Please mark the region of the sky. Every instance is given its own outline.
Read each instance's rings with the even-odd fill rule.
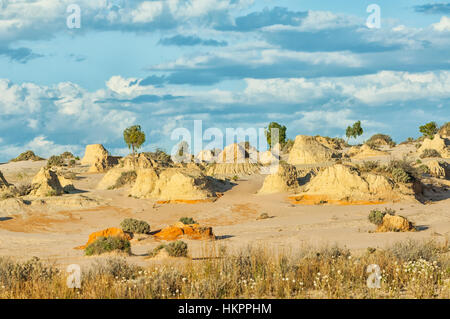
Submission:
[[[202,120],[203,128],[262,128],[274,121],[286,126],[289,139],[301,134],[345,137],[345,128],[360,119],[365,133],[352,143],[360,143],[377,133],[389,134],[397,142],[420,135],[418,126],[433,120],[440,125],[450,120],[450,2],[426,0],[346,0],[146,0],[0,0],[0,162],[8,160],[29,149],[44,157],[69,151],[82,157],[86,144],[101,143],[113,154],[125,156],[129,151],[123,140],[123,129],[139,123],[148,137],[142,151],[153,151],[159,146],[169,152],[178,141],[170,138],[176,128],[185,127],[192,130],[194,120]],[[366,10],[371,3],[380,7],[380,28],[369,28],[366,22],[371,13]],[[68,28],[67,19],[74,12],[66,10],[71,3],[80,7],[80,28]]]

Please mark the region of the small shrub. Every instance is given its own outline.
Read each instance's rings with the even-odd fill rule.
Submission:
[[[15,262],[8,258],[4,257],[0,257],[0,283],[4,286],[11,286],[15,284],[20,283],[29,282],[39,280],[50,280],[56,276],[60,272],[56,267],[43,264],[38,257],[33,257],[29,260],[24,262]]]
[[[118,250],[129,254],[131,251],[130,242],[126,239],[122,238],[118,236],[110,236],[108,237],[100,237],[85,248],[85,254],[88,256],[95,255],[99,255],[101,254]]]
[[[392,176],[394,181],[398,183],[407,183],[411,181],[411,178],[407,172],[401,168],[393,168],[391,171]]]
[[[59,195],[57,191],[53,189],[52,189],[48,191],[45,196],[48,197],[57,196]]]
[[[418,172],[421,174],[430,174],[430,170],[428,166],[423,164],[418,167]]]
[[[234,175],[232,178],[233,181],[235,182],[240,178],[236,175]]]
[[[168,244],[162,244],[158,246],[149,253],[149,257],[155,257],[161,250],[165,249],[169,255],[169,256],[174,257],[186,257],[188,252],[188,244],[184,242],[179,240]]]
[[[338,247],[337,245],[332,245],[334,246],[326,246],[322,248],[315,252],[315,257],[318,259],[332,259],[343,258],[347,258],[352,255],[351,254],[349,249],[345,248]]]
[[[258,220],[267,219],[271,217],[266,213],[261,213],[259,217],[257,218]]]
[[[129,279],[134,279],[139,276],[139,272],[142,271],[142,267],[137,266],[132,264],[128,264],[124,258],[111,257],[103,260],[96,260],[92,268],[85,274],[83,274],[83,277],[88,278],[94,278],[100,276],[109,276],[114,278]]]
[[[184,242],[179,240],[168,244],[166,247],[166,249],[170,256],[175,257],[187,257],[188,247],[187,243]]]
[[[11,162],[26,161],[30,160],[35,161],[45,160],[44,159],[44,158],[37,156],[33,151],[29,150],[27,151],[22,153],[17,157],[13,159],[11,159]]]
[[[122,173],[114,185],[108,188],[109,189],[115,189],[120,188],[128,184],[131,184],[135,182],[137,177],[136,171],[128,171]]]
[[[154,151],[156,152],[147,152],[141,153],[145,156],[163,165],[164,166],[169,164],[172,163],[172,160],[170,155],[166,153],[163,149],[159,148],[158,148]]]
[[[420,156],[420,158],[431,158],[436,157],[441,158],[441,154],[437,151],[434,149],[425,149]]]
[[[181,222],[186,225],[196,224],[197,222],[191,217],[182,217],[178,220]]]
[[[47,162],[47,167],[50,168],[56,166],[63,166],[64,164],[64,159],[60,156],[58,156],[54,155],[50,157]]]
[[[375,141],[367,141],[365,144],[371,148],[373,150],[380,150],[379,147],[380,145],[379,144],[374,142]]]
[[[158,246],[148,253],[149,258],[150,257],[154,257],[163,249],[165,249],[166,245],[162,244]]]
[[[362,172],[373,172],[378,170],[380,166],[380,163],[377,161],[364,161],[362,164],[358,165],[358,169]]]
[[[371,211],[370,212],[368,218],[370,222],[378,226],[382,224],[383,223],[383,219],[386,214],[393,215],[395,215],[395,211],[391,209],[387,208],[385,208],[384,211],[379,210],[375,209]]]
[[[188,252],[188,246],[185,242],[178,240],[178,241],[167,244],[162,244],[153,249],[149,254],[150,257],[155,257],[160,251],[164,249],[168,254],[169,256],[174,257],[186,257]]]
[[[13,192],[9,191],[2,191],[4,192],[0,192],[0,200],[5,200],[10,198],[14,198],[15,196]]]
[[[132,233],[145,234],[151,233],[150,232],[150,225],[146,222],[144,221],[131,218],[126,218],[128,219],[124,219],[120,224],[120,228],[121,227],[123,231]]]
[[[409,240],[402,242],[398,242],[392,245],[388,250],[391,254],[400,259],[406,261],[416,261],[422,259],[429,261],[434,259],[440,253],[444,253],[448,252],[448,248],[447,244],[442,246],[432,241],[428,241],[422,242],[409,239]]]
[[[418,178],[418,173],[416,169],[411,165],[411,163],[405,160],[394,160],[389,162],[389,163],[385,168],[384,166],[384,171],[388,173],[393,180],[398,183],[407,183],[412,182]]]
[[[396,145],[396,144],[389,135],[381,134],[375,134],[365,143],[370,146],[370,145],[379,146],[383,144],[383,142],[392,147]]]
[[[66,159],[73,159],[74,157],[74,156],[71,152],[65,151],[67,152],[63,152],[60,156],[61,158]]]
[[[22,183],[24,184],[19,184],[16,188],[19,196],[24,196],[29,195],[33,188],[31,184],[29,183]]]

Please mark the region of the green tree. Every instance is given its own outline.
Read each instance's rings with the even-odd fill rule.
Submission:
[[[130,150],[131,148],[132,150],[133,160],[135,157],[135,150],[140,148],[145,141],[146,140],[145,133],[141,130],[141,126],[139,125],[135,125],[125,129],[123,133],[124,137],[124,140]]]
[[[419,127],[420,132],[424,135],[423,136],[433,139],[434,135],[438,132],[438,127],[436,123],[434,122],[430,122],[426,124]]]
[[[361,126],[361,121],[358,121],[354,123],[353,126],[348,126],[346,130],[347,144],[349,140],[351,138],[355,138],[362,135],[363,133],[363,129]]]
[[[283,147],[286,142],[286,130],[287,130],[286,126],[282,126],[278,123],[274,122],[271,122],[265,130],[265,134],[267,141],[268,144],[271,149],[276,143],[273,146],[272,144],[277,141],[272,141],[272,129],[278,129],[278,132],[280,147]]]

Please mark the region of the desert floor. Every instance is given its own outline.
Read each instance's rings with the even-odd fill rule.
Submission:
[[[255,194],[264,181],[264,175],[256,175],[238,180],[235,186],[214,202],[191,204],[158,204],[152,200],[135,199],[127,196],[127,189],[101,191],[95,189],[103,174],[80,173],[74,184],[80,194],[65,194],[61,197],[84,196],[97,199],[102,205],[94,208],[65,211],[54,211],[46,210],[44,205],[41,211],[26,215],[13,215],[6,217],[0,217],[0,256],[11,256],[18,259],[27,259],[35,256],[62,266],[74,263],[85,265],[91,262],[94,257],[85,257],[83,251],[73,248],[86,242],[90,233],[110,227],[117,227],[124,218],[130,217],[147,221],[151,226],[152,230],[156,230],[176,222],[182,216],[192,217],[202,225],[211,226],[218,240],[209,242],[188,240],[190,255],[195,258],[205,257],[213,250],[224,244],[230,250],[242,248],[248,245],[261,245],[272,249],[293,250],[304,245],[311,246],[338,245],[346,247],[354,251],[365,251],[368,247],[383,248],[397,241],[408,239],[424,239],[447,240],[450,235],[450,193],[449,189],[436,195],[433,200],[426,204],[416,203],[388,203],[380,205],[338,206],[326,205],[292,205],[288,199],[289,194],[261,195]],[[367,216],[371,209],[376,208],[392,207],[398,214],[406,217],[418,226],[419,231],[406,233],[374,233],[375,226],[369,223]],[[13,163],[1,164],[0,169],[10,183],[14,183],[21,179],[30,179],[46,161],[34,162],[28,161]],[[133,255],[127,258],[129,262],[144,265],[150,261],[144,257],[148,251],[161,243],[151,238],[132,244]],[[260,220],[256,219],[261,213],[267,213],[271,218]]]

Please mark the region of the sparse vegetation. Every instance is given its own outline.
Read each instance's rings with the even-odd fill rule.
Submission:
[[[385,208],[383,211],[376,209],[370,211],[368,218],[370,222],[378,226],[382,224],[383,223],[383,219],[386,214],[393,215],[395,215],[395,210],[389,209],[390,208]]]
[[[54,155],[50,157],[47,162],[47,166],[48,168],[55,167],[55,166],[58,167],[64,166],[65,162],[63,157],[61,156]]]
[[[361,172],[369,172],[384,175],[392,180],[397,183],[409,183],[414,181],[418,179],[420,174],[417,168],[412,166],[411,162],[404,160],[392,160],[386,165],[382,165],[376,161],[365,161],[355,167]]]
[[[389,147],[394,147],[396,144],[389,135],[381,134],[375,134],[368,140],[366,142],[367,145],[376,147],[381,146],[385,144],[391,146]]]
[[[133,171],[122,172],[120,176],[114,185],[108,188],[108,189],[112,190],[113,189],[117,189],[122,187],[133,183],[136,181],[137,175],[136,171],[132,170]]]
[[[390,172],[394,181],[398,183],[407,183],[411,181],[411,176],[403,169],[399,167],[393,167]]]
[[[95,255],[99,255],[105,253],[114,251],[118,251],[123,252],[128,254],[131,253],[131,249],[130,242],[126,239],[122,238],[118,236],[110,236],[108,237],[100,237],[90,244],[85,248],[85,255],[90,256]]]
[[[418,179],[418,175],[417,171],[411,164],[411,163],[405,160],[393,160],[385,167],[385,171],[389,173],[394,181],[398,183],[407,183],[412,182]]]
[[[29,183],[22,183],[16,186],[18,196],[24,196],[29,195],[33,188],[31,184]]]
[[[378,170],[380,166],[380,162],[376,161],[365,161],[360,164],[357,165],[357,168],[362,172],[373,172]]]
[[[9,160],[12,162],[27,161],[29,160],[36,161],[44,160],[44,158],[37,156],[33,151],[29,150],[27,151],[22,153],[17,157],[13,159]]]
[[[437,150],[433,149],[425,149],[420,156],[420,158],[441,158],[441,155]]]
[[[321,248],[303,247],[294,253],[280,251],[276,252],[260,247],[249,247],[233,254],[220,249],[210,255],[214,258],[198,261],[188,261],[168,266],[159,264],[151,265],[145,268],[129,265],[123,259],[111,258],[98,262],[82,274],[81,289],[71,289],[66,286],[67,274],[52,266],[48,266],[35,259],[30,262],[18,263],[0,256],[0,284],[5,287],[0,290],[0,298],[131,298],[220,298],[353,298],[450,298],[450,266],[448,260],[449,246],[445,243],[411,241],[399,243],[385,249],[377,248],[360,255],[353,255],[347,249],[336,246]],[[367,288],[367,267],[371,264],[378,264],[383,273],[379,290]]]
[[[399,259],[404,260],[409,262],[421,260],[432,261],[437,259],[440,254],[447,253],[449,247],[446,245],[438,245],[432,241],[421,242],[416,240],[409,239],[403,242],[398,242],[392,245],[388,250],[392,255]]]
[[[75,158],[73,154],[71,152],[67,151],[65,152],[64,152],[61,154],[60,155],[61,158],[66,159],[73,159]]]
[[[182,217],[178,220],[182,223],[186,225],[196,224],[197,222],[191,217]]]
[[[144,221],[131,218],[125,218],[120,224],[121,229],[126,232],[142,234],[146,234],[150,233],[150,225],[146,222]]]
[[[417,169],[420,175],[421,174],[430,174],[430,169],[427,165],[421,164],[423,165],[420,165]]]
[[[400,145],[407,144],[409,144],[415,142],[414,138],[410,137],[408,137],[405,141],[401,142]]]
[[[160,251],[164,249],[168,254],[169,256],[174,257],[187,257],[188,249],[188,245],[184,242],[179,240],[168,244],[164,244],[160,245],[154,249],[149,253],[149,257],[155,257]]]
[[[5,257],[0,257],[0,284],[7,289],[14,289],[17,283],[23,283],[32,281],[36,284],[41,284],[45,282],[54,280],[56,276],[60,274],[60,272],[56,267],[42,263],[38,257],[34,257],[24,262],[16,262],[9,258]]]
[[[164,165],[164,164],[168,164],[172,162],[171,157],[170,155],[166,153],[163,149],[159,148],[158,148],[154,151],[156,152],[145,152],[141,154],[143,154],[147,157],[148,157],[157,162]]]

